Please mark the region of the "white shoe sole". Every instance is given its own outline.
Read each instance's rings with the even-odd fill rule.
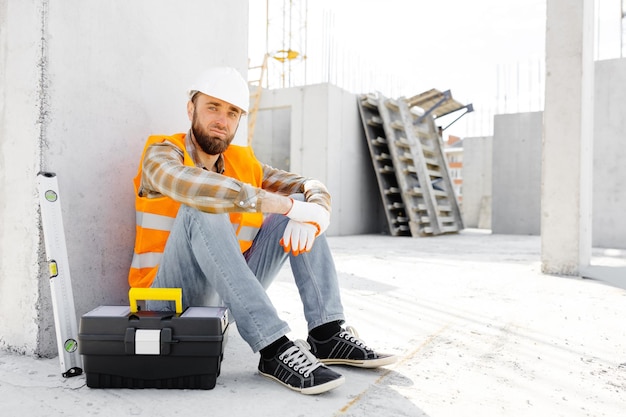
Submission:
[[[345,378],[342,375],[341,377],[323,384],[317,385],[312,387],[304,388],[295,387],[287,384],[273,376],[259,371],[259,374],[263,376],[273,380],[290,389],[301,393],[306,395],[310,395],[319,394],[331,390],[340,386],[345,382]]]
[[[397,356],[391,355],[376,359],[366,360],[335,359],[320,359],[320,361],[326,365],[345,365],[363,368],[375,368],[392,364],[397,361]]]

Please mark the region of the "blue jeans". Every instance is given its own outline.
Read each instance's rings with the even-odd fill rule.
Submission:
[[[336,271],[329,247],[324,234],[318,236],[311,251],[297,256],[285,252],[279,242],[289,219],[285,215],[273,214],[267,216],[250,249],[242,254],[227,214],[208,214],[185,205],[181,205],[166,245],[153,287],[181,287],[183,295],[183,306],[225,305],[236,322],[239,333],[256,353],[290,331],[288,324],[280,319],[276,310],[265,291],[274,279],[288,257],[302,303],[309,330],[332,321],[343,321],[344,317]],[[171,302],[151,301],[146,304],[149,310],[174,310]]]

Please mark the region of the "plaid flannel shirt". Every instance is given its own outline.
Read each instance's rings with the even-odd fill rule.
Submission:
[[[150,146],[146,151],[143,162],[141,183],[139,195],[151,198],[166,196],[176,201],[206,212],[215,213],[240,212],[263,212],[263,196],[266,191],[286,195],[303,192],[306,201],[319,204],[331,212],[331,201],[329,192],[320,181],[307,178],[262,164],[263,175],[262,186],[258,188],[222,174],[206,170],[198,166],[191,167],[183,165],[183,152],[175,145],[167,141]],[[216,166],[219,173],[223,171],[223,158],[221,155]],[[194,152],[192,156],[196,165],[199,165]]]

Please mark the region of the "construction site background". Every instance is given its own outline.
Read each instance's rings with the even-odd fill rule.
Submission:
[[[34,1],[0,1],[1,146],[0,189],[7,198],[0,208],[0,316],[7,318],[0,326],[0,349],[30,356],[54,356],[56,352],[52,311],[35,180],[38,171],[51,171],[58,174],[77,313],[82,314],[101,304],[119,305],[127,303],[127,272],[130,262],[135,220],[132,184],[141,150],[148,134],[168,134],[188,129],[185,89],[198,70],[209,66],[227,64],[247,72],[247,1],[190,0],[182,3],[143,0],[134,2]],[[326,182],[334,198],[333,223],[327,232],[333,237],[383,233],[386,228],[382,208],[370,202],[380,201],[354,94],[327,83],[311,86],[269,91],[262,98],[254,146],[261,159],[282,155],[290,169]],[[499,233],[536,234],[541,200],[541,113],[496,116],[494,138],[465,138],[463,207],[473,221],[490,213],[492,228]],[[560,163],[550,166],[567,180],[593,181],[593,244],[607,247],[618,261],[623,260],[624,212],[626,194],[618,179],[626,177],[623,162],[626,150],[621,142],[626,126],[626,98],[625,61],[621,59],[596,62],[593,145],[594,178],[585,178],[578,166],[571,172],[563,171]],[[560,138],[571,141],[560,149],[562,161],[580,148],[579,136]],[[216,37],[198,36],[197,28],[209,25]],[[562,120],[577,124],[579,115],[564,110]],[[576,207],[568,208],[549,220],[557,224]],[[574,6],[553,0],[554,8],[568,11]],[[566,34],[577,29],[569,26],[565,21]],[[548,242],[558,244],[563,234]],[[562,96],[564,107],[572,97]],[[246,138],[245,125],[238,134]],[[562,181],[565,189],[571,181]]]

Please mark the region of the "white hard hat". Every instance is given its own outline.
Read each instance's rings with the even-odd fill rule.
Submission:
[[[205,94],[229,103],[241,109],[244,113],[248,113],[250,98],[248,84],[236,69],[229,67],[215,67],[207,70],[201,74],[188,90],[189,100],[199,91]]]

